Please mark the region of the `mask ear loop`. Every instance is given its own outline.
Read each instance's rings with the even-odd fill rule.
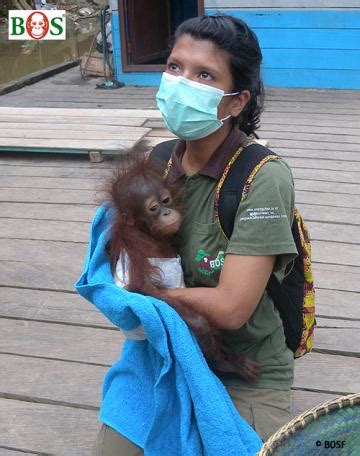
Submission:
[[[236,92],[232,93],[225,94],[222,96],[232,96],[240,94],[240,92]],[[230,113],[227,117],[220,119],[218,119],[222,122],[223,122],[231,117],[232,117]]]
[[[230,113],[227,117],[220,119],[218,119],[222,122],[223,122],[231,117],[232,117]]]

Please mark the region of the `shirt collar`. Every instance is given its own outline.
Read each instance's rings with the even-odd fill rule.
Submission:
[[[234,126],[224,141],[212,155],[208,161],[198,172],[198,174],[205,175],[217,180],[221,177],[226,166],[229,161],[239,147],[246,142],[247,138],[246,134]],[[170,169],[168,179],[169,177],[170,182],[174,182],[186,174],[181,163],[183,154],[185,153],[186,143],[184,140],[178,140],[174,147],[172,154],[172,165]]]

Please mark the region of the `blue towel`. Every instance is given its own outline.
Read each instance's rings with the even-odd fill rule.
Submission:
[[[112,217],[112,210],[103,205],[98,210],[92,223],[88,253],[82,276],[75,285],[78,293],[97,306],[112,323],[125,330],[132,330],[142,323],[148,340],[126,340],[119,359],[105,375],[100,420],[144,449],[145,456],[223,456],[255,455],[263,443],[255,432],[237,412],[224,386],[208,367],[196,341],[185,323],[172,308],[162,301],[121,289],[114,282],[105,248],[109,236],[108,231]]]

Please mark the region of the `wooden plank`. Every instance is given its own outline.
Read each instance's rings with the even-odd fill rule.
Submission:
[[[0,201],[12,202],[10,201],[19,202],[27,202],[50,203],[57,204],[55,203],[68,204],[96,204],[96,192],[88,190],[77,190],[55,189],[49,189],[13,188],[9,189],[5,188],[6,189],[0,189]]]
[[[101,386],[107,367],[76,363],[12,355],[6,355],[0,354],[0,361],[2,368],[0,374],[0,397],[21,398],[32,402],[53,403],[75,407],[95,409],[100,406],[101,398]],[[86,378],[86,382],[81,381]]]
[[[311,244],[312,246],[312,257],[315,262],[339,264],[354,266],[360,267],[360,244],[348,244],[335,242],[325,241],[321,241],[313,240]],[[359,272],[360,275],[360,269]]]
[[[292,101],[300,101],[308,102],[306,101],[314,102],[314,100],[325,101],[329,102],[334,101],[334,95],[336,98],[337,102],[343,104],[354,99],[354,90],[349,90],[325,89],[321,88],[317,89],[311,88],[286,88],[266,87],[267,98],[268,97],[274,100],[280,99],[284,99]],[[359,101],[359,97],[355,95],[355,101]]]
[[[98,102],[90,97],[84,99],[80,102],[74,102],[72,98],[70,98],[59,100],[53,96],[47,99],[42,100],[34,98],[31,96],[26,100],[19,100],[18,106],[31,106],[32,108],[43,109],[87,109],[92,110],[96,109],[111,110],[116,110],[120,107],[124,109],[144,110],[149,111],[156,108],[155,100],[146,99],[130,100],[118,102],[115,98],[111,101]],[[14,101],[10,102],[10,106],[14,104]]]
[[[110,106],[114,109],[120,108],[131,109],[138,105],[140,109],[156,109],[156,103],[155,96],[148,94],[135,94],[131,95],[121,94],[117,94],[116,98],[102,95],[101,93],[94,96],[84,92],[82,93],[73,92],[71,97],[65,91],[56,91],[56,92],[48,95],[35,97],[34,94],[27,94],[28,101],[35,100],[33,106],[46,107],[57,107],[73,105],[77,108],[86,103],[95,109]],[[13,94],[11,101],[11,106],[24,106],[24,102],[27,102],[23,95],[17,94]],[[346,35],[351,37],[351,30]]]
[[[338,274],[347,273],[353,273],[355,274],[359,272],[359,268],[354,266],[330,263],[325,263],[315,262],[315,264],[316,268],[320,271],[332,271],[340,273]]]
[[[288,157],[286,160],[292,169],[296,168],[309,169],[333,170],[338,171],[346,171],[350,169],[353,171],[360,171],[360,161],[353,160],[355,161],[334,160],[318,159],[314,159],[308,158],[305,160],[301,158]]]
[[[312,242],[313,241],[331,241],[354,245],[355,244],[360,245],[360,225],[346,225],[312,222],[308,222],[307,226],[310,232]],[[333,244],[330,245],[333,247]]]
[[[323,205],[327,206],[352,208],[353,209],[360,209],[360,199],[347,194],[327,193],[318,192],[304,191],[298,190],[295,195],[296,199],[296,203],[302,203],[308,204],[311,202],[316,205]],[[322,171],[325,178],[326,171]],[[336,174],[342,174],[340,171]]]
[[[97,435],[100,425],[97,417],[99,412],[90,410],[83,410],[76,408],[66,407],[44,404],[39,404],[8,399],[0,399],[0,446],[17,449],[26,454],[27,451],[47,456],[89,456]]]
[[[24,219],[0,219],[0,238],[38,240],[43,240],[86,243],[88,241],[90,224],[89,222],[49,221],[44,222],[43,220],[27,220],[25,223]]]
[[[81,125],[81,130],[84,127],[92,128],[90,126],[102,128],[106,128],[109,126],[121,126],[142,127],[146,120],[146,118],[136,117],[124,117],[106,118],[102,117],[98,118],[88,116],[84,118],[80,117],[62,116],[54,116],[42,115],[35,118],[30,115],[18,115],[10,116],[2,114],[0,117],[0,125],[5,128],[15,128],[18,124],[20,129],[26,124],[27,127],[34,124],[34,128],[40,128],[44,129],[44,124],[55,124],[58,126],[62,124],[71,125]]]
[[[320,405],[329,400],[333,400],[338,398],[339,396],[335,394],[322,393],[318,392],[312,392],[300,390],[292,390],[292,416],[295,417],[308,410],[314,407],[320,406]]]
[[[317,192],[319,191],[329,193],[336,191],[338,194],[342,193],[354,195],[360,195],[360,184],[350,183],[342,183],[336,186],[331,182],[312,180],[301,179],[295,178],[295,191],[299,190],[308,191],[313,191]]]
[[[315,391],[333,393],[338,395],[355,393],[360,390],[360,359],[346,356],[318,354],[319,353],[310,353],[305,356],[300,358],[295,361],[295,373],[294,388],[309,389]]]
[[[103,102],[94,101],[89,97],[80,102],[75,102],[71,99],[63,99],[59,101],[52,96],[44,101],[30,97],[26,100],[19,100],[18,106],[22,106],[24,107],[31,106],[32,108],[41,109],[84,109],[91,110],[95,109],[112,110],[116,110],[120,107],[124,109],[132,110],[144,110],[148,111],[155,110],[156,106],[154,100],[146,100],[142,99],[136,100],[123,100],[119,103],[116,98],[111,101]],[[11,100],[10,106],[15,103]]]
[[[127,139],[113,140],[92,140],[70,139],[39,139],[29,138],[25,140],[21,138],[0,138],[0,148],[7,151],[10,148],[17,149],[23,151],[31,149],[36,149],[37,152],[43,150],[46,152],[55,151],[65,152],[66,150],[75,151],[83,151],[96,150],[115,153],[121,153],[129,151],[141,138],[134,140]]]
[[[313,265],[314,273],[314,279],[316,287],[329,290],[344,291],[356,293],[360,293],[360,273],[357,268],[353,268],[353,272],[342,272],[340,266],[336,265],[336,270],[331,270],[331,265],[327,264],[316,263]]]
[[[94,165],[87,167],[76,167],[77,159],[73,167],[49,166],[42,167],[36,166],[27,166],[23,167],[17,166],[4,166],[0,167],[0,175],[9,176],[26,176],[41,177],[72,178],[98,179],[109,175],[109,169]]]
[[[81,139],[89,144],[89,140],[96,140],[97,145],[99,140],[108,140],[112,141],[121,140],[137,140],[144,136],[152,130],[140,127],[130,127],[124,126],[112,127],[108,130],[94,126],[87,128],[73,129],[70,124],[64,128],[56,128],[52,129],[49,127],[40,129],[36,127],[31,128],[30,125],[26,128],[22,127],[20,130],[12,128],[8,129],[6,124],[2,124],[5,126],[0,129],[0,144],[8,139],[15,138],[30,140],[33,139],[47,139],[51,141],[51,143],[56,140],[70,140]]]
[[[5,176],[7,175],[1,177],[0,188],[29,188],[56,189],[79,190],[96,190],[96,187],[100,188],[102,186],[93,179],[74,178],[70,179],[66,178],[57,178],[17,176]],[[2,169],[5,175],[6,170],[0,166],[0,173]]]
[[[334,151],[316,150],[315,148],[307,149],[289,148],[285,148],[277,147],[276,150],[279,155],[287,160],[287,157],[302,158],[304,163],[306,163],[306,160],[309,158],[333,160],[337,160],[349,162],[356,162],[360,161],[359,155],[357,152],[347,151],[342,151],[340,157],[338,152]],[[269,147],[272,148],[271,141],[269,141]]]
[[[110,366],[116,361],[120,353],[124,338],[120,330],[91,328],[63,324],[47,323],[32,321],[5,319],[0,319],[0,327],[3,335],[0,342],[0,352],[4,354],[8,354],[42,358],[52,360],[72,361],[103,366]]]
[[[0,239],[0,284],[13,287],[37,288],[49,290],[74,291],[74,283],[81,274],[87,249],[85,244],[65,242]]]
[[[317,327],[316,331],[319,329],[329,329],[327,328],[334,329],[360,329],[360,320],[358,319],[350,319],[350,320],[338,318],[331,318],[326,316],[322,317],[317,315],[316,318],[317,323]]]
[[[339,142],[321,142],[305,141],[299,141],[288,139],[273,139],[270,141],[273,148],[279,147],[284,148],[299,148],[310,149],[315,147],[321,150],[328,150],[339,151],[339,153],[343,151],[352,152],[357,152],[358,148],[356,144],[341,142],[341,137]]]
[[[346,318],[356,319],[360,320],[360,309],[359,300],[360,296],[359,293],[355,293],[340,291],[322,289],[316,288],[316,311],[317,315],[329,317]],[[315,284],[317,286],[316,281]]]
[[[327,99],[334,100],[334,95],[339,102],[344,102],[347,100],[351,101],[354,96],[354,90],[339,90],[323,89],[301,88],[280,88],[268,87],[267,90],[268,95],[275,98],[278,97],[283,97],[287,99],[292,99],[292,97],[296,97],[300,102],[304,97],[304,99],[312,101],[316,98],[317,99]]]
[[[71,94],[71,96],[76,96],[84,100],[84,95],[88,98],[90,93],[91,99],[100,100],[113,100],[114,98],[122,100],[124,98],[128,100],[133,97],[147,99],[154,99],[159,87],[152,86],[126,86],[115,92],[102,90],[93,90],[89,85],[79,86],[81,85],[65,84],[61,85],[53,83],[54,79],[45,79],[41,84],[33,85],[31,93],[28,91],[27,96],[44,94],[44,93],[58,97],[59,95],[64,96]],[[7,98],[12,100],[24,97],[25,91],[22,92],[18,90],[7,95]],[[91,78],[91,82],[97,82],[96,78]],[[54,93],[54,85],[56,88],[56,93]],[[119,107],[121,108],[121,103],[119,103]],[[64,98],[70,98],[68,96]]]
[[[43,97],[43,99],[52,100],[67,100],[82,101],[86,100],[99,101],[110,101],[115,99],[120,101],[124,100],[128,101],[132,99],[141,100],[147,100],[154,99],[157,91],[158,87],[138,87],[139,90],[136,91],[134,85],[131,90],[123,90],[124,88],[115,92],[103,90],[93,90],[88,86],[77,86],[65,84],[61,85],[56,84],[56,90],[54,90],[54,84],[46,84],[44,80],[42,84],[34,85],[32,91],[14,91],[8,95],[8,99],[14,101],[21,98],[23,99],[32,97],[35,99],[39,100],[42,93],[50,96]],[[71,96],[69,98],[69,91],[71,92]],[[118,106],[121,108],[121,101]],[[14,103],[12,106],[16,106]]]
[[[280,134],[284,137],[288,137],[290,132],[292,137],[294,133],[299,138],[303,134],[314,134],[314,126],[298,124],[294,121],[281,125],[269,119],[259,130],[263,135],[270,134]],[[360,134],[360,126],[352,128],[343,126],[333,126],[328,125],[324,126],[316,126],[316,132],[322,135],[328,135],[328,138],[336,138],[340,137],[345,140],[348,135],[358,138]],[[147,125],[157,121],[148,121],[142,126],[153,128]]]
[[[143,127],[130,125],[122,124],[115,125],[103,124],[100,125],[93,123],[82,122],[81,126],[62,120],[56,119],[52,123],[48,123],[44,129],[43,123],[28,123],[0,122],[0,133],[11,134],[12,135],[17,133],[11,130],[20,130],[27,134],[28,130],[46,134],[49,131],[68,131],[70,136],[76,133],[87,132],[84,137],[90,139],[88,132],[100,135],[104,134],[109,134],[109,136],[116,135],[120,138],[123,137],[130,139],[139,133],[143,133]],[[131,122],[139,123],[137,118],[130,118]],[[129,136],[125,136],[127,132]]]
[[[0,114],[12,116],[16,115],[24,115],[36,117],[40,115],[49,117],[52,116],[79,117],[85,120],[87,117],[104,118],[110,118],[110,119],[119,117],[152,118],[161,118],[161,114],[158,110],[136,109],[98,109],[66,108],[48,108],[34,107],[36,108],[28,107],[0,107]]]
[[[129,156],[116,157],[106,156],[104,162],[93,164],[87,158],[81,155],[46,154],[45,153],[39,154],[32,153],[30,154],[25,152],[21,153],[18,152],[14,153],[7,153],[9,154],[3,153],[0,157],[0,172],[4,172],[8,167],[34,167],[32,168],[41,167],[53,167],[86,168],[94,169],[95,171],[98,169],[109,169],[113,167],[115,162],[124,160],[125,162]]]
[[[113,325],[94,305],[75,293],[67,293],[15,288],[1,287],[1,300],[0,317],[6,317],[16,319],[44,321],[59,323],[66,323],[76,325],[104,327],[113,327]]]
[[[327,181],[332,182],[337,182],[344,183],[342,182],[354,183],[358,183],[358,173],[350,171],[337,171],[329,170],[313,169],[295,168],[293,171],[294,176],[297,178]]]
[[[360,374],[360,322],[358,322],[357,328],[316,328],[314,347],[317,351],[321,351],[323,353],[327,353],[341,355],[346,355],[358,358],[358,374]]]
[[[302,104],[301,100],[297,101],[289,100],[285,98],[272,101],[267,100],[265,107],[267,108],[276,109],[280,112],[286,107],[295,108],[296,110],[301,109],[308,109],[312,113],[318,113],[321,109],[326,115],[331,114],[338,115],[343,110],[347,110],[347,114],[354,113],[356,117],[358,114],[357,109],[360,99],[360,97],[357,97],[354,91],[355,95],[353,101],[353,103],[349,103],[350,99],[346,101],[348,102],[336,103],[340,110],[339,113],[331,109],[335,106],[329,99],[327,102],[321,101],[323,102],[318,103],[316,97],[312,100],[308,100]],[[277,52],[281,52],[287,49],[282,47],[273,51]],[[323,57],[327,53],[323,53],[319,48],[319,50]],[[334,49],[335,53],[339,52],[341,49]],[[304,49],[300,49],[299,52],[304,51]],[[305,68],[310,69],[310,66]],[[348,50],[351,50],[349,46]],[[330,111],[327,109],[330,108]]]
[[[275,123],[279,125],[302,125],[313,126],[313,128],[321,127],[330,128],[328,127],[350,128],[359,129],[359,124],[358,119],[350,119],[335,115],[329,116],[325,114],[308,113],[307,115],[302,117],[295,113],[288,113],[284,114],[280,111],[275,111],[275,110],[270,113],[264,111],[261,116],[261,124],[265,129],[267,125],[271,126]]]
[[[36,203],[18,203],[10,202],[12,203],[0,202],[0,218],[7,218],[25,220],[31,219],[38,220],[44,220],[48,221],[55,220],[64,220],[76,222],[90,222],[95,214],[98,205],[89,206],[73,205],[75,204],[60,205]]]
[[[315,206],[310,203],[308,204],[297,204],[298,209],[301,211],[302,215],[306,221],[312,221],[342,223],[356,225],[360,225],[360,211],[357,209],[352,209],[337,207],[335,208],[327,206]]]
[[[270,106],[266,109],[267,113],[276,112],[281,112],[283,116],[286,113],[290,113],[299,115],[306,114],[320,114],[328,116],[341,116],[345,119],[352,117],[357,117],[358,113],[350,111],[344,106],[328,108],[324,108],[324,106],[315,105],[311,106],[299,104],[295,105],[293,104],[288,104],[285,102],[279,102],[274,106]],[[317,72],[313,68],[309,69],[305,69],[308,71],[313,70],[315,74]]]
[[[0,446],[0,455],[3,456],[32,456],[35,454],[22,451],[13,450],[5,448]]]

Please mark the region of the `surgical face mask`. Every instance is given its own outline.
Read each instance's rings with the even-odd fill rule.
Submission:
[[[157,104],[166,125],[169,130],[181,139],[188,140],[194,140],[206,137],[220,128],[225,120],[231,117],[230,115],[222,119],[218,119],[217,114],[218,106],[224,96],[229,96],[238,94],[240,92],[225,94],[223,90],[192,81],[182,76],[174,76],[167,73],[163,73],[159,89],[156,96]]]

